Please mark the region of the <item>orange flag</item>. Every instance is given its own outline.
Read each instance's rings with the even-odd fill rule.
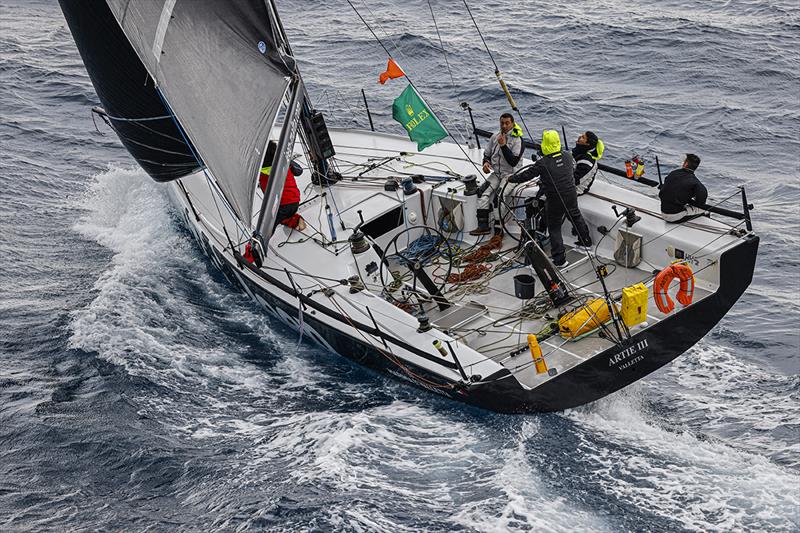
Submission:
[[[389,79],[393,79],[405,76],[404,72],[395,62],[392,58],[389,57],[386,70],[380,74],[379,81],[380,84],[384,84]]]

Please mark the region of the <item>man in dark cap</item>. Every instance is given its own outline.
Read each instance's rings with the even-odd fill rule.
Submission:
[[[701,216],[706,212],[694,205],[689,205],[690,201],[695,204],[705,204],[708,194],[706,187],[696,178],[695,171],[700,163],[700,158],[694,154],[686,154],[682,167],[671,172],[665,179],[663,184],[660,188],[659,196],[661,201],[662,216],[666,222],[675,223],[684,222]]]

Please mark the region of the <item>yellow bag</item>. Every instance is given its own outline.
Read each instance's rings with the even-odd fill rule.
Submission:
[[[582,307],[566,314],[559,319],[559,330],[562,337],[566,339],[573,339],[599,327],[604,323],[610,320],[610,314],[608,306],[604,299],[599,298],[589,302]]]
[[[643,283],[639,283],[629,287],[623,288],[622,293],[621,315],[624,323],[629,327],[644,322],[647,317],[649,290]]]

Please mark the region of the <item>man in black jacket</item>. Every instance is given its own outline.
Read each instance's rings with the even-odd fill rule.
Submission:
[[[690,200],[698,204],[704,204],[709,196],[706,188],[694,174],[700,163],[700,158],[693,154],[686,154],[686,158],[681,168],[673,171],[666,177],[659,193],[662,215],[666,222],[679,223],[704,215],[704,210],[689,204]]]
[[[593,131],[587,131],[578,138],[575,146],[572,150],[572,154],[575,161],[574,176],[578,197],[588,192],[598,171],[598,160],[602,157],[604,150],[604,144]]]
[[[552,261],[558,267],[567,266],[566,255],[561,229],[564,217],[567,216],[577,231],[580,243],[585,246],[590,246],[592,242],[589,229],[578,207],[574,175],[574,161],[569,151],[562,152],[559,134],[554,130],[545,130],[542,136],[541,149],[542,157],[528,169],[508,180],[513,183],[521,183],[540,176],[540,191],[546,195],[547,222],[550,239]]]

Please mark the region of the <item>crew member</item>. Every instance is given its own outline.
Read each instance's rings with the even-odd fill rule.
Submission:
[[[295,161],[291,161],[289,167],[280,200],[280,204],[277,214],[273,234],[279,223],[302,231],[307,227],[304,221],[297,213],[301,197],[300,192],[294,177],[302,174],[302,169]],[[270,141],[267,148],[259,177],[259,185],[262,191],[265,192],[276,150],[276,145],[274,141]]]
[[[592,242],[589,229],[578,207],[574,175],[574,161],[570,152],[562,152],[559,134],[554,130],[545,130],[542,135],[541,148],[542,157],[526,170],[508,180],[513,183],[520,183],[539,177],[540,192],[546,196],[546,216],[551,248],[551,256],[554,264],[558,267],[564,267],[568,264],[561,229],[565,215],[569,218],[579,237],[578,245],[591,246]]]
[[[694,154],[686,154],[682,167],[671,172],[665,179],[659,193],[661,204],[662,217],[667,222],[677,223],[687,221],[703,215],[705,211],[688,203],[691,201],[697,204],[704,204],[709,196],[706,188],[694,174],[700,163],[700,158]]]
[[[602,157],[604,150],[604,144],[593,131],[586,131],[577,139],[575,147],[572,150],[572,154],[575,161],[574,178],[578,197],[588,192],[594,180],[598,170],[598,160]]]
[[[478,206],[477,211],[478,227],[469,233],[474,236],[490,234],[490,216],[492,212],[492,204],[498,205],[502,200],[498,196],[502,190],[506,180],[520,168],[524,149],[522,138],[522,129],[515,123],[512,114],[505,113],[500,116],[500,131],[492,135],[484,151],[483,164],[483,172],[489,175],[478,190]],[[490,188],[489,194],[485,193]]]

